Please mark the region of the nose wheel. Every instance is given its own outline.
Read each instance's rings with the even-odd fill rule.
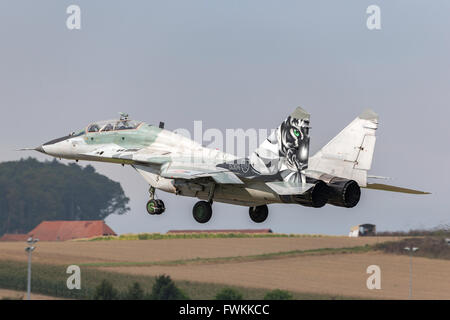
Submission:
[[[162,214],[165,210],[165,206],[163,201],[159,199],[152,199],[147,202],[147,207],[146,205],[147,212],[151,215],[158,215]]]
[[[154,197],[155,193],[155,190],[152,186],[149,191],[150,195],[150,199],[147,203],[146,207],[147,211],[150,215],[158,215],[162,214],[165,210],[165,206],[163,201],[159,199],[155,199]]]

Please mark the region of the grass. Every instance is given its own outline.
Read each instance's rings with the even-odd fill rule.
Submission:
[[[170,233],[166,234],[156,233],[125,234],[118,236],[104,236],[87,239],[73,240],[76,241],[98,241],[121,240],[151,240],[174,239],[202,239],[209,238],[207,239],[218,238],[276,238],[299,237],[325,237],[322,235],[313,235],[289,234],[267,233],[225,233],[208,233],[204,233]]]
[[[155,281],[156,276],[146,275],[137,275],[115,272],[98,268],[105,267],[142,266],[166,266],[200,264],[211,264],[230,263],[265,260],[304,256],[363,253],[376,250],[388,253],[401,254],[408,254],[402,249],[406,246],[416,246],[421,249],[414,254],[434,258],[450,259],[450,247],[445,243],[444,238],[434,237],[416,237],[372,245],[338,248],[327,248],[273,252],[253,255],[186,259],[152,262],[105,262],[78,264],[81,268],[81,290],[68,290],[65,282],[69,276],[66,272],[66,266],[41,263],[33,263],[32,283],[32,292],[57,297],[75,299],[91,299],[97,286],[105,279],[112,283],[119,292],[125,292],[132,283],[138,282],[145,291],[149,292]],[[225,288],[232,288],[242,293],[245,299],[263,299],[268,292],[276,288],[264,289],[213,283],[177,280],[174,284],[192,299],[214,299],[218,292]],[[27,262],[0,260],[0,288],[22,291],[26,291]],[[359,299],[354,297],[298,292],[289,292],[294,299],[303,300],[312,299],[316,300],[327,299]],[[173,239],[184,235],[176,234],[170,234]],[[155,234],[148,234],[156,240]],[[185,234],[191,236],[194,234]]]
[[[424,229],[415,229],[407,231],[389,231],[377,232],[377,236],[390,236],[388,237],[394,236],[409,237],[422,236],[445,237],[450,238],[450,226],[448,225],[442,225],[428,230]]]
[[[254,255],[205,258],[186,259],[163,261],[139,262],[99,262],[78,264],[81,266],[94,267],[110,267],[133,266],[169,266],[195,264],[208,264],[227,263],[244,262],[262,260],[276,259],[306,255],[326,255],[335,254],[358,253],[364,253],[373,250],[373,246],[366,245],[364,246],[338,248],[326,248],[303,250],[279,251],[281,252],[266,253]]]
[[[394,254],[407,255],[410,253],[403,248],[407,247],[416,247],[420,249],[414,253],[414,256],[417,256],[435,259],[443,259],[450,260],[450,245],[448,245],[443,237],[429,236],[424,237],[420,237],[403,239],[398,241],[392,241],[380,243],[375,245],[374,249],[382,251],[386,253]]]
[[[146,292],[150,291],[155,281],[155,277],[151,276],[140,276],[104,271],[91,267],[87,267],[81,268],[81,290],[69,290],[66,286],[67,275],[65,266],[37,263],[33,263],[32,280],[32,292],[57,297],[76,299],[91,299],[96,288],[104,278],[112,283],[115,288],[122,292],[128,289],[129,286],[135,282],[139,283]],[[176,286],[188,295],[190,299],[214,299],[218,292],[225,288],[232,288],[237,290],[243,294],[244,299],[253,299],[258,300],[263,299],[265,295],[270,289],[249,288],[245,287],[187,281],[175,281]],[[23,291],[26,290],[27,263],[14,261],[0,260],[0,288]],[[305,300],[312,299],[316,300],[329,299],[358,299],[354,297],[295,292],[290,292],[294,299]]]

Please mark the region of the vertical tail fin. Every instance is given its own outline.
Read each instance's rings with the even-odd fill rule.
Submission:
[[[263,175],[270,175],[279,174],[285,181],[298,182],[304,181],[301,171],[308,167],[309,149],[309,128],[310,114],[298,106],[291,115],[287,117],[277,129],[254,151],[249,160],[253,168]]]
[[[355,119],[317,153],[310,159],[309,170],[321,172],[357,181],[360,186],[366,186],[367,182],[367,172],[371,167],[376,139],[375,133],[378,126],[378,115],[368,108]]]

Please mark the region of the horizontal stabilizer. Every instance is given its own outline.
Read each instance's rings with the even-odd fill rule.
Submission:
[[[389,185],[373,183],[373,184],[370,183],[364,188],[378,190],[382,190],[386,191],[403,193],[416,194],[430,194],[430,192],[426,192],[417,190],[399,187]]]
[[[309,190],[310,188],[314,186],[314,184],[304,183],[305,184],[293,182],[280,181],[276,181],[278,182],[266,182],[267,187],[268,186],[279,195],[293,195],[302,194]]]

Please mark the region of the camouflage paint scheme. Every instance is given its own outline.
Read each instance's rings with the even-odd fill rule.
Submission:
[[[147,181],[154,188],[184,196],[252,207],[271,203],[292,202],[288,196],[302,195],[313,187],[315,179],[324,179],[330,181],[335,177],[355,180],[360,187],[371,187],[367,183],[367,173],[371,166],[375,142],[375,133],[378,123],[378,116],[372,111],[368,110],[363,113],[313,157],[309,158],[309,127],[310,115],[299,106],[248,158],[238,159],[233,155],[207,148],[179,134],[141,122],[131,122],[128,118],[106,122],[102,124],[92,124],[78,133],[50,141],[34,149],[57,158],[79,160],[109,162],[133,166]]]

